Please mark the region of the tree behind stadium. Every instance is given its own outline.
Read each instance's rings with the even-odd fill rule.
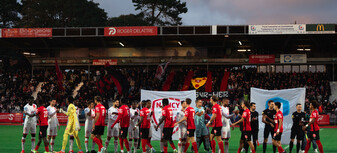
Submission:
[[[186,2],[182,2],[179,0],[132,0],[133,4],[134,2],[135,10],[140,10],[140,14],[144,15],[146,21],[147,21],[152,25],[180,25],[183,23],[181,22],[182,18],[178,16],[183,13],[186,13],[188,10],[186,6]]]
[[[106,24],[107,18],[107,13],[102,9],[98,7],[98,4],[91,1],[83,0],[22,0],[23,8],[21,12],[22,18],[17,27],[84,27],[101,26]]]
[[[21,7],[21,5],[16,1],[18,0],[1,0],[0,3],[0,27],[3,27],[8,28],[13,26],[20,18],[19,19],[19,14]]]

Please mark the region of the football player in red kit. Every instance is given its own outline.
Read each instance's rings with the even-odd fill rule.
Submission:
[[[274,130],[274,134],[272,142],[274,143],[272,144],[278,148],[278,152],[280,153],[284,153],[286,152],[282,147],[281,142],[281,138],[283,130],[283,114],[280,109],[281,107],[281,103],[279,102],[275,102],[274,110],[276,111],[276,114],[274,118],[275,125]]]
[[[130,122],[130,110],[128,106],[124,104],[124,106],[122,102],[123,101],[120,101],[122,105],[119,109],[118,112],[118,116],[116,120],[112,125],[110,128],[112,128],[116,125],[114,124],[120,123],[120,128],[121,126],[119,138],[120,142],[121,151],[122,153],[124,152],[123,143],[124,141],[124,144],[127,150],[127,152],[131,152],[130,151],[129,143],[127,138],[128,130]]]
[[[242,118],[238,121],[237,122],[232,124],[232,126],[234,126],[242,122],[243,122],[243,126],[240,143],[237,153],[240,153],[243,147],[246,140],[248,144],[252,151],[252,153],[255,153],[255,149],[253,144],[251,140],[251,130],[252,132],[251,125],[251,113],[249,109],[250,103],[247,101],[242,101],[241,103],[241,107],[245,110],[244,111],[242,115]]]
[[[221,106],[217,103],[218,101],[218,96],[217,98],[214,94],[210,99],[211,102],[213,106],[212,109],[212,116],[210,120],[206,125],[208,128],[210,124],[213,123],[213,127],[211,131],[211,134],[210,139],[211,143],[212,153],[215,153],[216,145],[214,138],[216,138],[218,142],[219,150],[220,148],[221,153],[224,153],[224,145],[221,138],[221,133],[223,124],[222,123],[222,115]]]
[[[309,123],[305,126],[303,128],[304,132],[309,125],[310,127],[310,132],[308,136],[308,139],[307,144],[305,148],[305,153],[309,153],[308,152],[310,148],[311,142],[313,140],[315,140],[319,149],[320,153],[324,153],[322,144],[321,144],[319,132],[320,129],[318,125],[318,117],[319,115],[317,109],[319,105],[317,101],[316,100],[312,100],[310,104],[310,109],[311,113]]]
[[[195,140],[194,135],[196,127],[194,121],[195,112],[194,108],[190,106],[192,102],[193,101],[189,98],[187,98],[186,101],[187,107],[185,111],[185,114],[184,118],[174,124],[174,126],[176,126],[180,123],[186,120],[187,122],[187,142],[184,149],[183,153],[187,153],[186,152],[188,149],[190,143],[192,143],[193,148],[195,153],[198,153],[198,149],[197,144]]]
[[[164,107],[162,110],[162,117],[158,124],[158,126],[155,126],[156,131],[157,131],[159,126],[164,122],[163,134],[164,152],[165,153],[167,153],[168,148],[167,141],[169,141],[171,146],[175,153],[177,153],[176,147],[175,146],[172,140],[173,130],[174,126],[173,119],[173,112],[171,107],[169,104],[169,100],[165,98],[165,99],[162,100],[162,103]]]
[[[36,115],[37,115],[39,119],[40,129],[39,136],[39,140],[34,150],[32,151],[35,152],[33,153],[38,152],[39,147],[43,139],[44,144],[46,153],[47,152],[49,152],[49,142],[48,142],[46,137],[47,133],[48,123],[48,112],[46,108],[44,106],[43,99],[39,100],[38,105],[41,107],[38,107]]]

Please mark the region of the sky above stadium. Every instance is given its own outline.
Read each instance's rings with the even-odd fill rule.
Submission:
[[[337,9],[336,10],[337,0],[181,0],[187,2],[188,12],[180,16],[183,18],[183,25],[227,25],[231,24],[235,25],[242,24],[281,24],[298,23],[337,23],[337,17],[336,19]],[[116,17],[123,14],[137,13],[134,8],[132,0],[93,0],[96,2],[100,3],[100,7],[104,9],[108,14],[109,17]]]

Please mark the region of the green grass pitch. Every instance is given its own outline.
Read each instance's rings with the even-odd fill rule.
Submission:
[[[1,133],[0,138],[0,153],[17,153],[21,152],[21,146],[22,130],[23,126],[15,125],[1,125],[0,128]],[[320,131],[320,135],[324,150],[325,153],[337,153],[337,140],[336,142],[337,134],[337,129],[329,128],[324,128]],[[232,137],[229,143],[230,146],[229,151],[231,153],[236,153],[239,143],[240,136],[240,132],[237,127],[232,133]],[[65,129],[65,126],[62,126],[58,132],[58,136],[56,137],[55,146],[55,151],[60,151],[62,144],[63,133]],[[25,148],[25,153],[30,153],[31,145],[30,138],[31,138],[29,134],[26,139]],[[84,130],[83,132],[84,127],[83,126],[80,132],[80,138],[83,151],[85,151],[84,144]],[[153,145],[157,152],[160,152],[160,148],[159,141],[151,141],[152,145]],[[113,153],[114,151],[113,139],[110,143],[108,150],[109,153]],[[262,143],[257,148],[257,153],[262,153]],[[268,153],[272,153],[272,149],[271,145],[268,145],[267,150]],[[43,142],[39,150],[42,153],[44,152]],[[76,152],[79,150],[74,142],[74,151]],[[198,152],[205,152],[202,145]],[[104,144],[106,138],[106,134],[102,136]],[[288,149],[288,144],[284,144],[283,147]],[[308,153],[314,153],[312,147]],[[89,150],[91,147],[91,141],[89,141]],[[173,152],[171,148],[169,146],[169,152]],[[70,151],[69,150],[67,145],[66,152]],[[295,152],[296,147],[294,147],[293,152]],[[141,153],[141,150],[138,150],[138,153]],[[175,141],[176,146],[177,148],[177,141]],[[97,150],[97,144],[96,146],[96,152]],[[39,129],[37,127],[37,132]],[[36,142],[37,144],[37,139]]]

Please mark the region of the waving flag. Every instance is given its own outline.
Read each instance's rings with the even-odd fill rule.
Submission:
[[[206,81],[207,81],[207,77],[200,77],[202,78],[197,78],[191,79],[191,82],[194,88],[197,89],[205,85]]]
[[[57,76],[58,85],[60,90],[65,90],[63,86],[63,75],[58,64],[57,60],[55,59],[56,74]]]
[[[168,65],[171,61],[171,58],[167,63],[163,63],[158,65],[156,72],[155,77],[156,78],[160,80],[161,80],[163,75],[165,74],[165,71]]]

